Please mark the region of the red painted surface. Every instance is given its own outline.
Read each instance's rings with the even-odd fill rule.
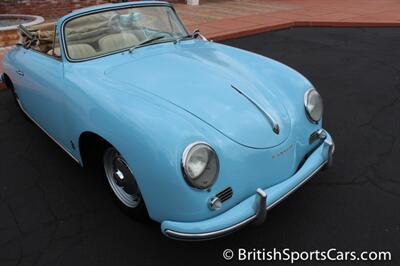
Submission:
[[[274,4],[277,10],[263,9],[261,3],[266,3],[266,1],[259,0],[250,2],[255,3],[260,3],[260,12],[252,14],[237,15],[233,18],[225,18],[218,20],[210,20],[203,23],[191,23],[188,17],[190,28],[198,28],[209,38],[216,40],[222,40],[230,38],[234,38],[261,32],[296,26],[306,26],[369,27],[373,26],[382,27],[395,27],[400,26],[400,1],[392,0],[341,0],[331,1],[309,0],[294,0],[268,1],[269,4]],[[278,10],[281,5],[282,10]]]

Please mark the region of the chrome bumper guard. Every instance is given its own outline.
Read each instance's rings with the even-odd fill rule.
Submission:
[[[325,168],[330,168],[332,166],[333,162],[333,155],[335,151],[335,145],[333,141],[329,141],[327,144],[329,145],[328,158],[328,160],[327,160]]]
[[[300,187],[305,183],[313,176],[323,168],[328,168],[332,166],[333,154],[335,150],[335,146],[334,142],[329,140],[325,140],[325,143],[329,145],[328,156],[328,160],[323,163],[308,176],[300,183],[290,191],[283,197],[271,204],[267,206],[267,194],[263,189],[259,188],[256,191],[256,195],[253,207],[256,211],[255,215],[251,216],[248,218],[232,226],[215,231],[203,233],[189,233],[177,232],[169,229],[165,230],[165,233],[168,237],[179,240],[194,241],[207,240],[221,237],[229,234],[241,228],[250,223],[257,225],[262,224],[265,220],[267,215],[267,211],[275,206],[286,198]]]
[[[260,188],[259,187],[256,191],[256,198],[254,204],[255,205],[254,207],[256,210],[256,214],[254,219],[254,223],[258,225],[262,224],[265,221],[267,213],[267,195],[265,191]]]

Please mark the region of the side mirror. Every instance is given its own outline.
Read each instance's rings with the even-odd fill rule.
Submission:
[[[199,37],[203,40],[207,41],[207,38],[203,35],[201,33],[199,29],[195,29],[192,33],[193,34],[191,34],[193,38],[195,38]]]

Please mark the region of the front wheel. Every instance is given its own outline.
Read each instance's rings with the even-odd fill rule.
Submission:
[[[126,161],[118,151],[114,147],[110,147],[105,150],[103,158],[103,162],[105,174],[112,191],[118,201],[119,205],[126,211],[130,214],[143,214],[145,208],[142,196],[134,175],[132,171],[128,165]]]

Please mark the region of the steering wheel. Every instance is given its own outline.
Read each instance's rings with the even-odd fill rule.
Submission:
[[[119,17],[120,19],[120,14],[115,14],[111,16],[108,21],[108,26],[112,28],[116,27],[120,28],[121,27]]]

